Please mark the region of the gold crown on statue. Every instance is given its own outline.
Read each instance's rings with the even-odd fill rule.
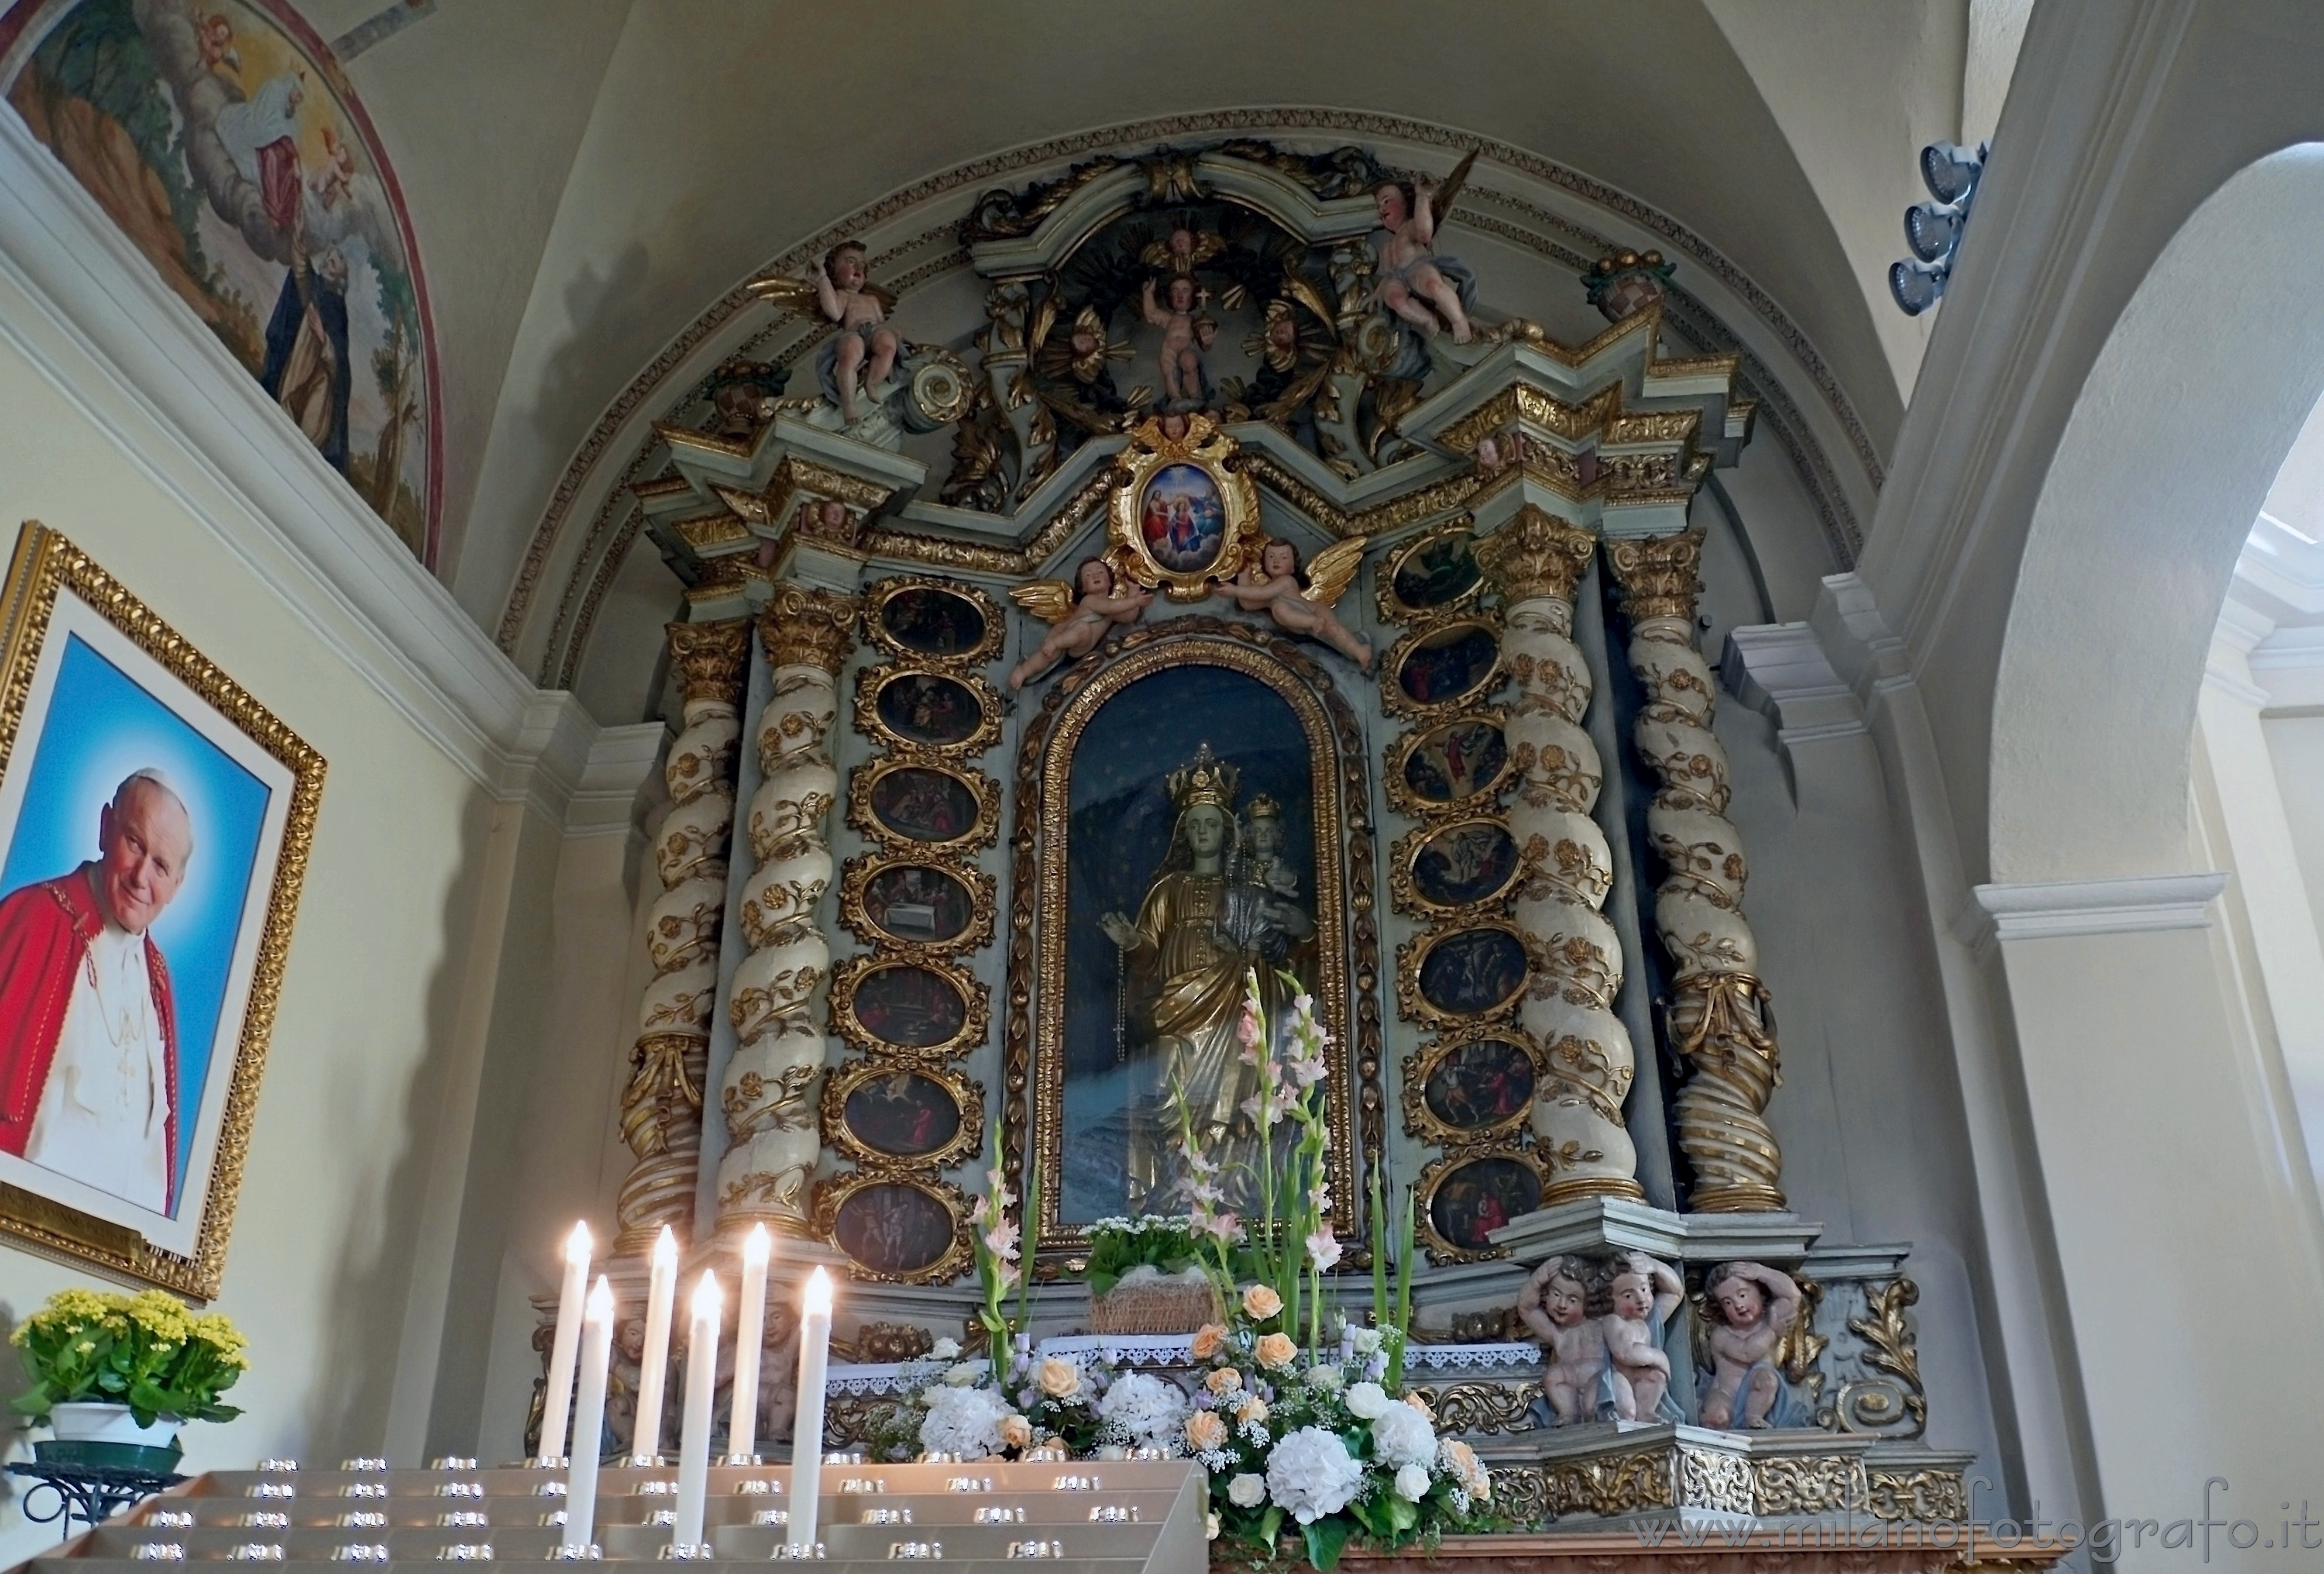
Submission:
[[[1244,813],[1245,818],[1250,820],[1270,817],[1280,819],[1282,813],[1280,805],[1271,796],[1263,793],[1255,796],[1249,804]]]
[[[1185,765],[1169,773],[1166,779],[1170,796],[1181,814],[1198,805],[1208,804],[1224,810],[1231,807],[1240,777],[1239,768],[1215,759],[1206,741],[1199,746],[1196,755]]]

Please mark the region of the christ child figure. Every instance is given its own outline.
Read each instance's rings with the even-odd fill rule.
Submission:
[[[1379,301],[1398,317],[1433,334],[1441,326],[1450,327],[1455,343],[1467,344],[1474,333],[1455,286],[1435,265],[1436,184],[1425,179],[1410,189],[1397,181],[1383,181],[1374,192],[1378,219],[1390,234],[1379,251]]]
[[[1013,694],[1061,661],[1084,656],[1098,645],[1110,625],[1135,623],[1152,603],[1152,593],[1133,586],[1124,594],[1111,566],[1100,557],[1085,558],[1077,568],[1071,609],[1059,617],[1040,646],[1011,671],[1008,684]],[[1063,586],[1053,581],[1043,582],[1062,597]]]
[[[1199,293],[1193,277],[1176,273],[1168,280],[1165,297],[1157,301],[1155,281],[1149,277],[1142,287],[1141,309],[1145,321],[1162,329],[1163,336],[1159,355],[1164,394],[1167,402],[1198,404],[1204,397],[1205,382],[1194,317]]]
[[[1606,1340],[1616,1416],[1623,1420],[1652,1420],[1665,1409],[1671,1373],[1669,1358],[1659,1347],[1663,1326],[1683,1297],[1683,1284],[1671,1267],[1642,1253],[1634,1252],[1614,1268],[1610,1284],[1611,1310],[1600,1319]]]
[[[1370,641],[1341,622],[1326,597],[1308,598],[1309,578],[1304,574],[1296,547],[1289,541],[1271,538],[1264,543],[1258,564],[1249,564],[1231,581],[1218,583],[1215,593],[1233,601],[1245,612],[1266,612],[1278,627],[1295,635],[1323,640],[1366,671],[1370,668],[1375,652]]]
[[[901,347],[897,333],[886,327],[882,302],[867,287],[865,247],[850,240],[831,248],[815,281],[818,303],[826,318],[838,325],[835,366],[842,415],[851,426],[858,419],[858,397],[862,387],[877,387],[891,373]]]
[[[1714,1362],[1700,1399],[1701,1422],[1707,1427],[1752,1429],[1766,1427],[1781,1396],[1781,1381],[1775,1364],[1777,1349],[1800,1312],[1803,1299],[1797,1284],[1783,1272],[1754,1262],[1738,1261],[1715,1267],[1704,1284],[1711,1330],[1708,1341]]]
[[[1555,1256],[1541,1264],[1521,1291],[1516,1308],[1550,1357],[1543,1387],[1558,1425],[1594,1419],[1598,1387],[1607,1369],[1608,1349],[1603,1324],[1613,1320],[1589,1316],[1588,1266],[1571,1256]]]

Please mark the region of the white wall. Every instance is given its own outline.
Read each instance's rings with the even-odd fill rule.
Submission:
[[[567,698],[535,694],[395,542],[9,116],[0,115],[0,529],[33,517],[68,535],[322,753],[329,767],[217,1302],[250,1335],[253,1369],[233,1391],[242,1419],[186,1430],[191,1470],[280,1454],[323,1459],[378,1451],[414,1464],[429,1441],[459,1434],[458,1374],[481,1372],[503,1227],[469,1183],[475,1172],[505,1173],[511,1146],[492,1122],[529,1080],[540,1041],[539,965],[567,815],[626,820],[640,741],[598,731]],[[0,1243],[0,1318],[18,1319],[89,1272]],[[22,1523],[13,1497],[0,1507],[0,1562],[38,1551],[54,1532]],[[481,1284],[484,1316],[462,1314]]]

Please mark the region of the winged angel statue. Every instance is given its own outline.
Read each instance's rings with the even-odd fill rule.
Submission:
[[[1333,610],[1359,568],[1368,538],[1355,536],[1325,548],[1303,570],[1296,547],[1287,539],[1269,538],[1264,543],[1258,564],[1246,566],[1232,580],[1218,584],[1215,594],[1231,600],[1247,612],[1265,611],[1284,631],[1326,643],[1368,672],[1376,654],[1370,640],[1342,624]]]
[[[1021,608],[1054,626],[1041,645],[1013,669],[1008,680],[1012,694],[1046,673],[1061,661],[1086,655],[1100,642],[1110,626],[1138,622],[1153,600],[1152,593],[1131,585],[1125,593],[1112,567],[1103,558],[1091,557],[1079,564],[1074,585],[1056,579],[1035,579],[1011,588],[1010,595]]]

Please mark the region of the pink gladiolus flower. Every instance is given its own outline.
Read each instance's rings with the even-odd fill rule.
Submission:
[[[1240,1237],[1241,1229],[1239,1215],[1231,1211],[1213,1215],[1206,1223],[1207,1232],[1222,1242],[1231,1243]]]
[[[1317,1272],[1329,1271],[1342,1257],[1342,1248],[1327,1224],[1306,1238],[1305,1244],[1312,1261]]]

